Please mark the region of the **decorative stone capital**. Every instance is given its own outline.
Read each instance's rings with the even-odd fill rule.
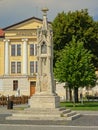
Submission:
[[[29,40],[27,38],[23,38],[22,41],[23,42],[27,42]]]
[[[8,39],[4,39],[4,42],[8,42],[9,44],[10,40]]]

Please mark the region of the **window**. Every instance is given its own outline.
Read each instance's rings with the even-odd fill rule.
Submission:
[[[11,62],[11,72],[12,74],[21,73],[21,62]]]
[[[38,71],[38,62],[36,61],[31,61],[30,64],[30,73],[37,73]]]
[[[30,56],[34,56],[34,44],[30,44]]]
[[[13,91],[17,91],[18,87],[18,80],[14,80],[13,83]]]
[[[17,73],[21,73],[21,62],[17,62]]]
[[[37,54],[37,44],[30,44],[30,56],[36,56]]]
[[[15,45],[11,45],[11,56],[15,56]]]
[[[19,43],[17,46],[17,56],[21,56],[21,45]]]
[[[17,44],[13,44],[12,46],[11,44],[11,56],[21,56],[21,45],[19,44],[15,45]]]
[[[30,84],[30,86],[34,86],[35,87],[36,86],[36,82],[35,81],[31,81]]]
[[[31,61],[30,64],[30,73],[34,73],[34,61]]]
[[[15,73],[15,62],[11,62],[11,73]]]

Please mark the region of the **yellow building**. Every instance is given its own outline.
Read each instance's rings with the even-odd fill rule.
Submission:
[[[3,37],[1,34],[0,41],[0,94],[7,95],[15,95],[17,94],[17,90],[19,90],[21,95],[32,95],[35,91],[36,82],[37,66],[37,60],[36,56],[37,50],[37,28],[42,26],[43,23],[41,19],[33,17],[28,19],[27,19],[18,23],[7,27],[3,29],[4,32]],[[48,24],[50,24],[49,22]]]

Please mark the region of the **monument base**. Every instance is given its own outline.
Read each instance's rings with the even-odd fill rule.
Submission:
[[[36,94],[34,95],[33,95],[29,101],[30,107],[30,108],[34,109],[32,108],[37,109],[44,109],[42,108],[46,109],[48,108],[52,109],[60,107],[60,97],[56,95],[42,94]]]
[[[60,105],[60,100],[59,102],[60,98],[56,95],[43,95],[45,94],[40,95],[36,94],[37,95],[32,96],[30,100],[30,108],[28,108],[24,110],[18,111],[13,111],[15,112],[11,115],[13,116],[6,117],[7,120],[72,120],[80,116],[80,114],[78,114],[75,112],[73,112],[69,109],[61,108]]]

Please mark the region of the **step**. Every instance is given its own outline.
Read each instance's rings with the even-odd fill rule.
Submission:
[[[59,117],[49,116],[51,117],[47,116],[46,117],[44,116],[38,116],[40,117],[36,116],[22,116],[24,115],[20,116],[10,116],[5,118],[8,120],[53,120],[57,121],[62,120],[70,120],[70,121],[78,118],[82,115],[78,114],[75,114],[75,115],[68,117]]]
[[[78,113],[72,116],[68,117],[67,116],[67,120],[73,120],[78,118],[81,117],[81,114]]]
[[[59,118],[60,116],[60,114],[37,114],[39,115],[35,114],[31,115],[32,114],[14,114],[11,116],[16,117],[25,117],[23,118],[28,117],[45,117],[43,118],[48,117],[54,117]]]
[[[25,117],[21,116],[22,117],[18,116],[17,117],[15,116],[10,116],[5,118],[7,119],[5,120],[38,120],[36,121],[41,120],[52,120],[56,121],[63,120],[67,120],[67,118],[55,117],[28,117],[30,116]]]
[[[36,115],[43,114],[50,114],[48,115],[54,114],[58,114],[56,113],[60,114],[63,113],[61,112],[66,113],[70,111],[71,110],[68,110],[64,108],[48,109],[34,109],[30,108],[28,109],[15,111],[12,113],[17,114],[31,114],[31,115],[35,114],[33,115],[38,114]]]
[[[68,117],[72,116],[76,114],[76,112],[72,111],[63,115],[65,116],[63,117]]]
[[[18,111],[15,111],[11,114],[13,115],[5,118],[9,120],[15,120],[13,119],[20,120],[18,119],[23,120],[42,120],[40,119],[44,120],[46,119],[49,120],[53,120],[51,119],[56,120],[72,120],[80,117],[80,114],[78,114],[74,111],[69,110],[71,109],[59,108],[55,108],[57,109],[30,109]]]
[[[62,111],[62,114],[66,114],[72,111],[70,109],[66,109]]]

